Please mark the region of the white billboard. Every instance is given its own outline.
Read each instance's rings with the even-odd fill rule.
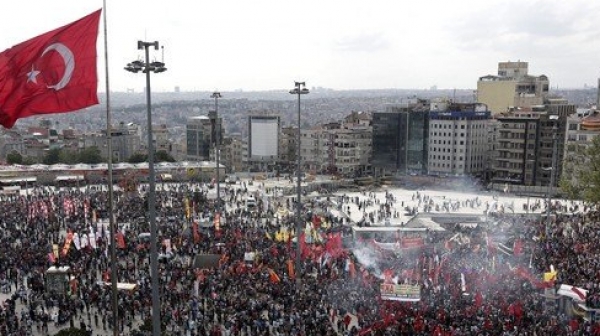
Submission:
[[[277,117],[264,117],[262,116],[258,117],[254,116],[250,118],[250,156],[253,158],[263,158],[265,159],[277,157],[278,153],[279,123]]]

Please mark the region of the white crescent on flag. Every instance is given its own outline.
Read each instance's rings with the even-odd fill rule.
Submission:
[[[46,86],[49,88],[51,88],[57,91],[65,87],[69,82],[71,78],[73,72],[75,68],[75,60],[74,56],[72,52],[68,47],[61,43],[54,43],[45,48],[42,54],[43,57],[47,52],[54,50],[59,53],[63,59],[65,65],[65,69],[62,78],[55,84]]]

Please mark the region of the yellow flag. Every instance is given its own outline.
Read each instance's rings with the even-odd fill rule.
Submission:
[[[553,272],[545,272],[543,276],[544,282],[547,282],[556,281],[557,275],[557,271]]]

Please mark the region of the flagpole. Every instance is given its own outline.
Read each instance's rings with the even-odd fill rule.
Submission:
[[[118,305],[118,297],[117,282],[118,280],[115,235],[116,229],[114,214],[113,193],[113,164],[112,141],[112,125],[110,103],[109,67],[108,62],[108,44],[107,21],[106,0],[103,0],[104,49],[105,67],[106,99],[106,133],[108,157],[108,175],[107,179],[108,183],[108,208],[110,232],[110,238],[111,242],[110,247],[111,273],[111,288],[113,331],[113,336],[119,336]]]

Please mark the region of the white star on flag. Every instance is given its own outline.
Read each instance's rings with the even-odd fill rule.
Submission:
[[[41,74],[40,73],[40,71],[35,70],[33,64],[32,67],[31,71],[27,73],[27,82],[32,82],[36,84],[37,84],[37,75]]]

